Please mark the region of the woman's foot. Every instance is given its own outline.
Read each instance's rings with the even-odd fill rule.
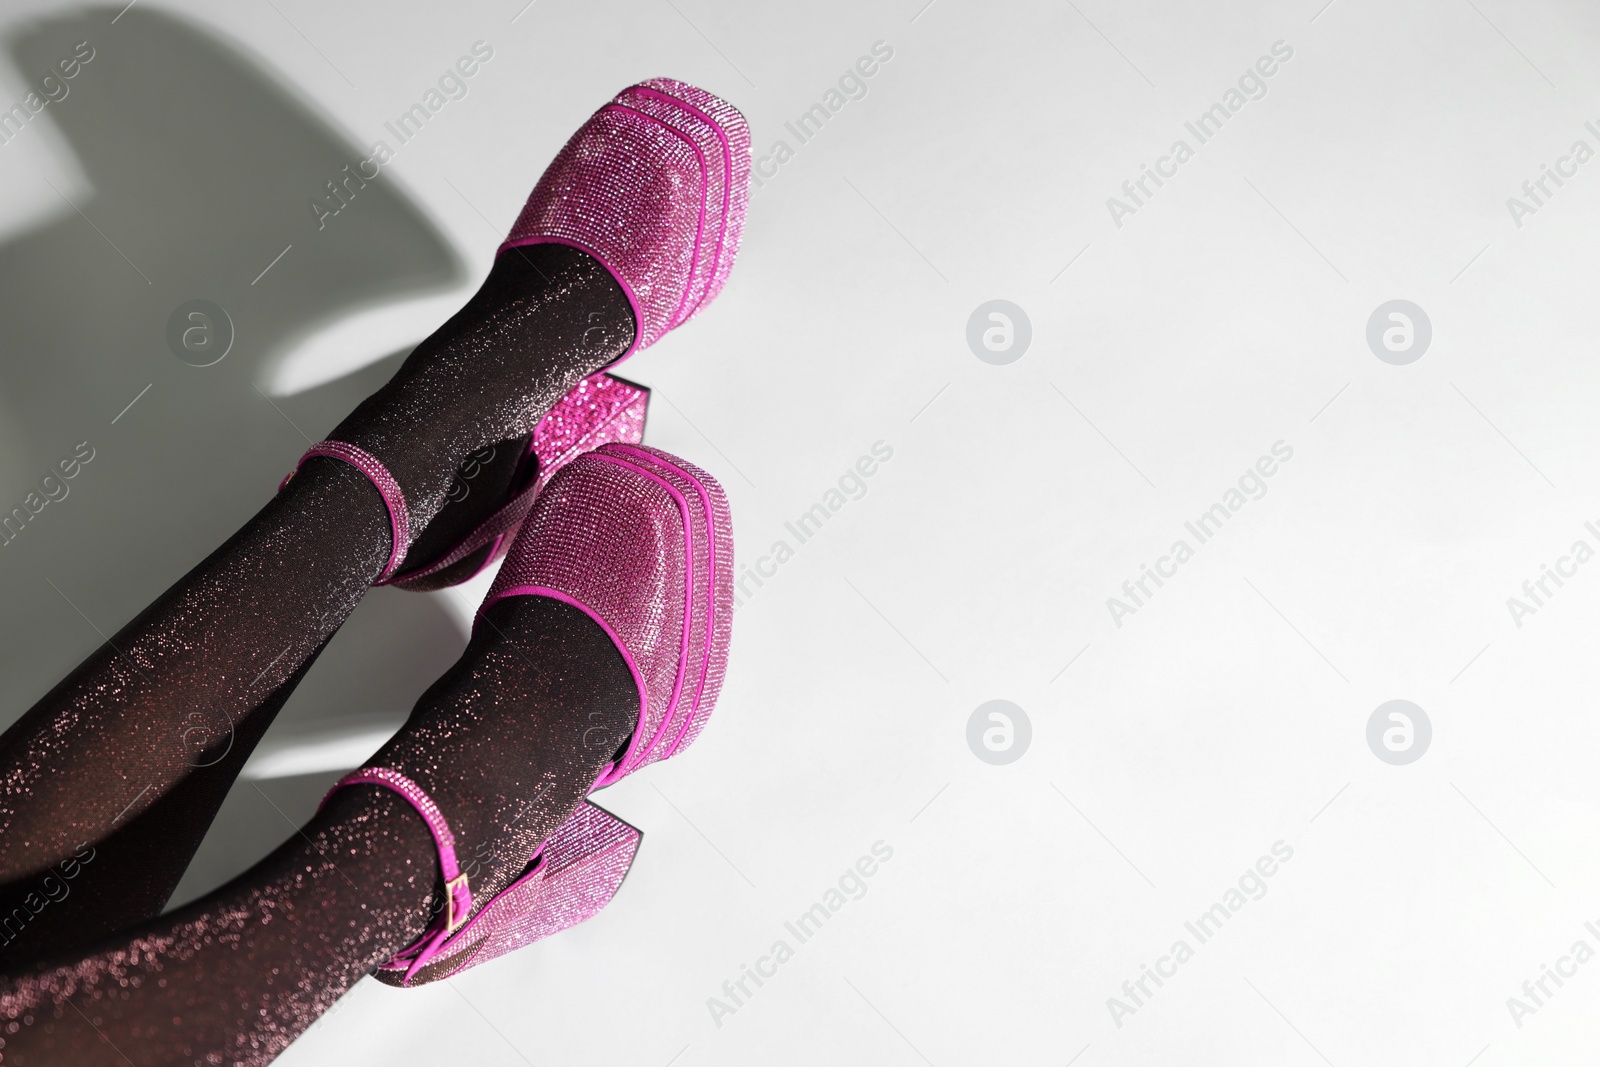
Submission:
[[[0,977],[0,1062],[7,1064],[124,1064],[119,1048],[141,1063],[267,1063],[359,980],[418,937],[445,901],[435,842],[415,810],[396,792],[368,785],[337,790],[303,830],[251,870],[201,900],[130,930],[111,935],[86,955],[60,956]],[[568,604],[522,597],[489,608],[461,660],[422,697],[407,724],[376,758],[423,783],[455,828],[456,854],[477,898],[486,900],[517,876],[541,842],[566,829],[599,771],[633,731],[638,700],[627,666],[600,626]]]
[[[515,500],[527,435],[564,391],[593,371],[627,357],[693,317],[719,294],[738,252],[748,196],[750,140],[747,123],[735,107],[709,93],[670,79],[654,79],[625,89],[592,116],[553,160],[523,208],[479,297],[418,350],[405,366],[422,383],[407,385],[405,368],[383,402],[337,429],[334,439],[358,446],[387,467],[407,499],[410,525],[406,558],[382,577],[412,588],[433,588],[458,582],[488,563],[516,530],[531,495]],[[472,461],[482,492],[449,498],[461,480],[441,473],[442,461],[452,475],[470,452],[486,456]],[[498,346],[510,347],[510,368],[531,377],[509,380],[488,362]],[[420,457],[401,455],[420,429],[432,452]],[[502,532],[508,535],[482,552],[478,546]],[[613,284],[598,284],[596,265]]]
[[[7,1064],[123,1064],[120,1047],[141,1063],[267,1063],[353,985],[420,935],[444,900],[435,844],[418,813],[393,791],[361,785],[336,791],[304,829],[251,870],[201,900],[130,930],[110,935],[88,954],[60,955],[0,977],[0,1062]],[[421,698],[408,723],[377,757],[425,783],[456,829],[456,852],[476,894],[485,899],[519,874],[534,849],[574,815],[600,769],[633,728],[638,708],[628,669],[603,632],[577,610],[553,601],[524,599],[495,606],[485,617],[462,659]]]
[[[622,354],[633,340],[634,322],[627,298],[613,277],[587,253],[562,245],[540,245],[500,256],[477,294],[466,306],[412,352],[391,381],[367,399],[331,433],[330,439],[351,444],[378,458],[399,484],[409,510],[413,535],[423,530],[445,505],[458,469],[467,456],[498,445],[526,435],[569,389]],[[469,508],[457,516],[463,535],[477,518]]]
[[[625,745],[638,720],[639,697],[627,664],[602,628],[576,608],[553,600],[519,598],[494,605],[482,615],[462,659],[430,688],[405,726],[367,764],[398,771],[417,783],[439,806],[454,833],[461,868],[468,873],[473,897],[483,903],[521,874],[539,847],[578,807],[607,763]]]
[[[468,653],[435,688],[449,695],[423,703],[448,710],[412,722],[363,769],[340,784],[400,791],[428,824],[437,840],[444,907],[426,934],[387,966],[397,985],[433,981],[586,919],[610,899],[631,861],[638,833],[592,806],[577,810],[585,793],[689,745],[712,709],[725,667],[731,617],[731,545],[726,497],[710,475],[667,454],[635,446],[605,445],[563,467],[540,497],[480,613]],[[483,862],[476,874],[462,858],[463,850]]]

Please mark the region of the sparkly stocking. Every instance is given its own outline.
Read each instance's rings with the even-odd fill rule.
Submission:
[[[0,965],[61,952],[155,915],[166,902],[244,761],[306,669],[382,569],[392,547],[388,513],[377,491],[359,472],[335,459],[315,458],[239,532],[112,638],[0,736]],[[505,254],[470,303],[412,354],[390,382],[362,404],[330,435],[376,455],[404,489],[416,531],[444,509],[457,465],[470,453],[526,433],[567,389],[623,351],[632,339],[633,320],[623,292],[593,259],[569,247],[542,244]],[[445,513],[439,521],[469,524],[471,515]]]
[[[362,976],[421,934],[444,895],[435,850],[422,819],[395,794],[367,785],[340,790],[299,835],[238,879],[183,909],[106,940],[84,955],[45,961],[0,978],[0,1066],[175,1063],[266,1064]],[[519,875],[534,847],[573,811],[604,764],[627,739],[639,713],[637,691],[625,662],[600,627],[578,610],[551,600],[518,597],[491,605],[462,659],[425,694],[400,732],[369,764],[400,770],[426,788],[450,821],[479,902]]]

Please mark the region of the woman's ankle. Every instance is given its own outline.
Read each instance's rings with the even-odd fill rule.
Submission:
[[[635,327],[626,295],[603,266],[578,249],[552,244],[511,249],[501,255],[473,299],[437,331],[418,345],[392,379],[341,422],[329,437],[358,446],[383,461],[405,492],[415,530],[426,524],[443,506],[457,468],[469,453],[528,433],[564,393],[626,351]]]
[[[459,861],[470,876],[475,897],[498,890],[520,873],[537,848],[585,798],[601,772],[627,740],[638,722],[638,694],[626,665],[602,629],[574,607],[544,598],[521,597],[497,603],[480,623],[464,657],[424,697],[401,732],[369,762],[404,773],[430,794],[453,828]]]

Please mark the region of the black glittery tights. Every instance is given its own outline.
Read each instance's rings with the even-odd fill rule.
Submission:
[[[377,491],[354,469],[333,459],[311,459],[294,479],[232,538],[116,634],[0,736],[0,965],[8,969],[83,945],[160,913],[244,762],[299,679],[381,570],[391,550],[388,513]],[[596,261],[571,248],[544,244],[504,254],[468,305],[414,351],[390,382],[363,403],[328,436],[362,447],[382,460],[401,484],[416,523],[453,521],[445,500],[458,464],[473,451],[525,434],[567,389],[626,349],[634,324],[622,291]],[[297,869],[291,855],[303,842],[273,856],[274,871]],[[324,835],[346,832],[324,824]]]
[[[299,835],[243,875],[198,902],[105,941],[85,954],[41,963],[0,979],[0,1065],[39,1065],[266,1064],[361,977],[421,933],[443,891],[432,840],[421,820],[398,796],[370,785],[341,790]],[[536,845],[569,815],[636,720],[638,699],[627,666],[600,627],[576,609],[547,599],[513,598],[491,606],[462,659],[422,697],[406,726],[370,763],[399,769],[422,785],[445,811],[480,902],[520,873]]]

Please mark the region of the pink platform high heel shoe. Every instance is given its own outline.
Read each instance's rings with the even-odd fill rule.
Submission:
[[[658,450],[609,443],[568,463],[538,498],[479,614],[500,599],[529,595],[553,598],[584,612],[607,633],[626,662],[639,690],[639,720],[623,751],[597,778],[596,789],[652,762],[670,757],[693,742],[713,708],[727,664],[733,600],[731,529],[726,497],[718,483],[698,468]],[[439,980],[590,918],[615,895],[638,847],[640,832],[587,801],[542,845],[520,877],[476,910],[467,876],[460,871],[446,817],[415,783],[392,769],[368,768],[348,775],[333,788],[372,783],[396,791],[418,811],[434,833],[447,892],[446,906],[423,937],[381,967],[377,976],[389,984],[408,986]]]
[[[749,190],[750,136],[746,120],[730,103],[685,83],[658,77],[627,88],[593,115],[564,146],[538,182],[498,254],[534,244],[553,243],[578,248],[598,261],[623,290],[635,320],[634,340],[611,367],[693,317],[719,293],[733,265],[741,240]],[[608,440],[635,443],[641,439],[647,392],[602,371],[580,382],[551,410],[532,439],[503,502],[454,544],[428,560],[407,559],[407,548],[424,532],[396,523],[396,551],[376,583],[419,591],[462,583],[494,562],[506,550],[540,489],[564,462]],[[323,455],[350,461],[385,491],[370,467],[383,465],[365,452],[359,460],[345,444],[323,441],[302,456]]]
[[[623,289],[636,320],[635,338],[618,362],[687,321],[719,293],[738,252],[748,199],[751,139],[745,118],[729,103],[683,82],[658,77],[625,89],[587,121],[563,148],[537,185],[499,252],[534,244],[553,243],[579,248],[600,262]]]
[[[536,507],[478,613],[479,617],[497,600],[518,596],[546,596],[580,608],[604,628],[629,666],[640,695],[640,720],[623,754],[598,777],[594,788],[607,786],[647,764],[675,755],[695,739],[714,706],[725,672],[731,631],[733,594],[731,521],[726,496],[720,485],[701,469],[657,449],[612,443],[575,461],[569,477],[552,483],[546,495],[562,494],[547,510]],[[679,640],[675,647],[662,646],[663,619],[674,620],[666,633]],[[586,527],[572,529],[573,514],[583,514]]]

